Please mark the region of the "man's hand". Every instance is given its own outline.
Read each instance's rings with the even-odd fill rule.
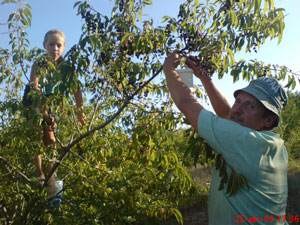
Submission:
[[[192,56],[188,56],[186,59],[186,63],[185,61],[186,66],[192,69],[196,77],[200,78],[200,76],[207,75],[207,69],[202,67],[202,66],[197,58],[198,57]]]
[[[178,50],[176,50],[170,54],[165,60],[163,66],[164,71],[170,71],[175,70],[177,66],[178,66],[180,62],[180,58],[181,58]]]

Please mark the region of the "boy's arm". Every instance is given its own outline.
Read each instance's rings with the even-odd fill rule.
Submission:
[[[31,69],[30,78],[30,84],[33,85],[34,89],[40,91],[39,84],[39,79],[37,75],[36,74],[37,67],[35,63],[34,63]],[[41,108],[40,101],[37,106],[36,111],[40,113],[42,111]],[[43,114],[44,116],[44,118],[48,118],[48,114],[45,110]]]
[[[199,114],[203,108],[196,100],[193,95],[189,88],[182,82],[178,74],[175,70],[179,63],[179,54],[177,50],[167,57],[164,63],[163,68],[166,77],[168,88],[170,92],[171,96],[175,103],[178,109],[184,114],[186,118],[191,124],[195,130],[198,130],[197,122]]]
[[[83,101],[82,92],[80,91],[74,91],[74,95],[76,103],[76,105],[80,112],[77,115],[77,117],[79,121],[82,124],[80,125],[85,125],[85,115],[83,111]]]
[[[35,89],[38,90],[40,90],[38,81],[38,77],[36,75],[36,64],[33,64],[33,65],[31,69],[30,78],[30,84],[33,84]]]
[[[211,78],[207,76],[206,71],[199,66],[197,64],[195,57],[189,56],[186,60],[186,65],[191,68],[194,72],[195,76],[197,76],[201,81],[205,89],[210,100],[214,110],[218,116],[225,119],[229,119],[230,117],[231,106],[226,98],[220,91],[213,82]]]

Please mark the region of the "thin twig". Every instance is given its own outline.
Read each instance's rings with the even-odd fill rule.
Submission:
[[[17,170],[21,170],[20,169],[13,165],[4,158],[1,156],[0,157],[0,158],[5,164],[14,169],[15,169],[18,174],[24,179],[29,182],[32,180],[30,179],[23,173]],[[12,175],[12,172],[11,173]]]
[[[110,173],[102,169],[98,168],[97,168],[89,162],[84,158],[73,151],[71,149],[70,152],[84,162],[93,168],[99,171],[104,172],[108,174]]]
[[[81,136],[82,134],[82,133],[78,125],[76,118],[75,113],[73,109],[71,109],[72,111],[72,117],[74,121],[76,129],[80,134]]]
[[[59,165],[66,168],[79,176],[84,179],[89,183],[96,187],[99,187],[99,185],[90,180],[87,176],[83,175],[80,175],[77,170],[75,170],[62,163],[61,162],[56,160],[56,164],[60,164]]]
[[[91,129],[92,124],[95,117],[95,115],[99,105],[101,97],[99,96],[98,100],[97,101],[94,109],[93,114],[89,122],[88,131]]]

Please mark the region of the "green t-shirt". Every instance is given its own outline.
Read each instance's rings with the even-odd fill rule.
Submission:
[[[198,118],[198,132],[200,136],[207,140],[208,143],[216,152],[221,153],[226,162],[245,176],[251,189],[242,188],[234,195],[229,197],[226,193],[226,184],[224,190],[218,191],[220,179],[216,170],[213,171],[208,205],[209,221],[209,225],[260,224],[288,224],[287,222],[283,223],[282,221],[286,211],[287,199],[287,176],[288,156],[282,139],[275,133],[268,131],[256,131],[238,124],[234,122],[220,118],[208,111],[202,110]],[[230,168],[226,170],[230,173]],[[281,222],[278,222],[279,217]]]

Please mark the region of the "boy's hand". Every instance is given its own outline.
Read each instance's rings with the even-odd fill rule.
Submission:
[[[52,130],[55,130],[57,127],[57,125],[55,121],[55,118],[51,117],[50,116],[51,122],[51,126]]]

